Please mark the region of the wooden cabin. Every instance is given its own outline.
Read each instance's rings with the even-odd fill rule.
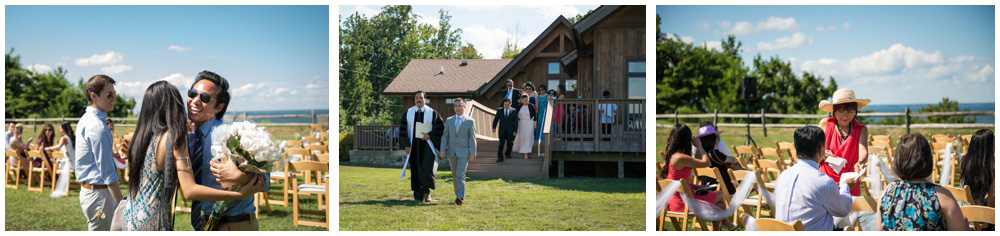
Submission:
[[[512,59],[465,60],[412,60],[384,91],[385,96],[402,96],[405,108],[413,107],[413,93],[420,89],[427,93],[430,106],[446,118],[454,114],[450,101],[457,97],[469,98],[470,102],[465,113],[477,120],[478,136],[484,141],[490,142],[496,139],[489,126],[496,108],[501,106],[502,95],[498,94],[503,88],[507,79],[513,80],[517,87],[529,81],[536,85],[545,84],[553,91],[559,84],[566,87],[565,99],[559,99],[547,105],[546,132],[548,142],[540,146],[544,149],[539,162],[541,170],[537,175],[513,175],[519,177],[548,177],[550,165],[562,177],[567,164],[589,163],[598,172],[616,172],[619,178],[626,176],[643,176],[645,172],[645,77],[645,6],[601,6],[573,25],[562,15],[557,18],[518,55]],[[469,176],[491,177],[495,174],[508,172],[502,165],[484,162],[470,164]],[[492,153],[480,152],[489,157],[495,157],[495,148]],[[535,165],[530,161],[511,165]],[[601,95],[607,90],[611,95],[606,98]],[[500,174],[494,177],[510,177]]]

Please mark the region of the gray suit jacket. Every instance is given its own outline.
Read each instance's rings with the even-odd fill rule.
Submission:
[[[461,157],[468,157],[476,155],[476,141],[475,137],[476,131],[474,121],[471,117],[466,116],[461,124],[456,128],[457,116],[452,116],[447,119],[445,123],[444,134],[441,140],[441,152],[445,153],[446,157],[456,156]]]

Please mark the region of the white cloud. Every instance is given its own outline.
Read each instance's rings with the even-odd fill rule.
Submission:
[[[414,14],[418,16],[417,19],[418,24],[428,24],[435,28],[437,28],[438,27],[440,23],[440,19],[439,18],[426,16],[420,13],[416,13]]]
[[[799,24],[796,21],[796,19],[791,17],[787,18],[783,18],[777,17],[772,16],[765,20],[766,21],[759,22],[757,26],[757,30],[796,30],[799,28]]]
[[[804,45],[811,44],[813,43],[813,39],[800,32],[795,32],[792,36],[779,38],[773,41],[769,42],[759,42],[757,46],[758,50],[763,51],[768,51],[788,49],[792,49],[800,47]]]
[[[722,42],[720,41],[704,41],[700,46],[710,50],[722,51]]]
[[[829,26],[823,27],[825,26],[818,26],[817,28],[816,26],[816,31],[831,31],[837,29],[837,27],[835,26]]]
[[[40,74],[48,72],[52,70],[52,67],[44,64],[33,64],[25,67],[27,70],[32,71],[35,73]]]
[[[978,71],[976,75],[973,79],[981,82],[985,82],[989,80],[994,79],[995,71],[995,69],[990,65],[985,65],[982,69]]]
[[[188,48],[180,46],[174,45],[170,45],[168,48],[168,50],[180,52],[182,52],[190,50],[192,48]]]
[[[846,60],[827,58],[805,61],[793,64],[793,68],[798,72],[807,71],[824,77],[832,76],[838,79],[838,83],[843,87],[868,90],[866,94],[880,94],[875,97],[887,94],[922,93],[921,97],[935,98],[928,101],[917,102],[930,102],[944,96],[951,97],[974,96],[976,93],[963,93],[962,90],[980,90],[986,82],[991,89],[996,70],[992,64],[983,65],[971,55],[963,55],[946,58],[941,51],[929,52],[916,49],[900,44],[895,44],[887,48]],[[898,101],[888,101],[888,103],[897,103],[903,100],[890,96],[881,99]]]
[[[104,54],[95,54],[87,58],[79,58],[75,59],[75,64],[78,66],[101,65],[107,64],[111,64],[120,63],[124,56],[120,53],[112,51],[110,51]]]
[[[843,29],[845,30],[849,30],[853,28],[853,26],[851,26],[849,22],[845,22],[842,26]]]
[[[113,75],[122,73],[126,71],[130,71],[133,67],[129,65],[115,64],[117,65],[113,65],[100,68],[102,72],[109,75]]]
[[[474,25],[463,27],[463,40],[467,41],[473,44],[478,51],[483,54],[485,59],[499,59],[503,52],[503,48],[507,39],[513,37],[506,31],[499,28],[488,28],[482,25],[474,24]],[[533,38],[526,35],[520,35],[519,40],[519,47],[526,47]]]
[[[574,17],[579,14],[585,14],[585,12],[582,12],[573,6],[567,5],[530,5],[525,7],[537,11],[540,15],[539,17],[543,19],[554,19],[561,15],[567,18]]]
[[[690,43],[694,42],[694,38],[690,36],[681,36],[679,39],[682,42],[690,44]],[[678,38],[676,38],[674,33],[664,33],[664,37],[668,39],[673,39],[677,40]]]
[[[711,29],[711,25],[707,22],[700,22],[700,26],[705,30],[709,30]]]
[[[797,30],[802,25],[797,22],[795,18],[790,17],[788,18],[784,18],[771,16],[766,19],[761,21],[756,24],[746,21],[742,21],[731,24],[727,21],[722,21],[718,23],[724,30],[724,34],[745,35],[755,31],[775,30],[782,31],[786,31]]]
[[[356,7],[355,5],[356,12],[360,14],[362,16],[368,18],[372,17],[380,13],[381,11],[380,9],[376,9],[365,6],[357,5]]]
[[[265,87],[266,83],[261,82],[256,84],[250,83],[252,84],[246,84],[237,88],[233,89],[232,90],[233,97],[242,97],[249,94],[252,94],[258,90]]]

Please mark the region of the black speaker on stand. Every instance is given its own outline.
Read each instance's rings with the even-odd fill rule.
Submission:
[[[755,142],[752,138],[750,134],[750,126],[751,118],[750,116],[751,112],[750,105],[755,101],[758,96],[757,91],[757,78],[752,76],[744,76],[742,79],[741,90],[743,99],[745,104],[745,111],[747,115],[746,125],[747,131],[745,145],[750,146],[748,145],[754,144],[751,146],[755,147],[757,146]]]

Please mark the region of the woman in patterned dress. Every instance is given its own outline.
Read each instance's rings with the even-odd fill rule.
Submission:
[[[893,170],[900,180],[890,184],[882,196],[877,215],[879,224],[879,230],[900,231],[918,231],[969,230],[968,224],[963,215],[959,205],[952,194],[946,189],[927,180],[931,174],[934,166],[930,145],[921,134],[909,134],[900,139],[893,166]]]
[[[135,157],[129,163],[129,176],[132,181],[128,182],[129,200],[122,215],[122,229],[127,231],[138,230],[149,230],[166,231],[173,230],[172,203],[175,187],[179,184],[183,191],[184,197],[190,200],[208,201],[235,200],[243,199],[263,189],[264,183],[260,178],[253,178],[237,192],[215,189],[195,183],[187,149],[187,120],[182,98],[176,87],[165,81],[158,81],[150,86],[145,93],[134,136],[127,148],[130,157]]]

